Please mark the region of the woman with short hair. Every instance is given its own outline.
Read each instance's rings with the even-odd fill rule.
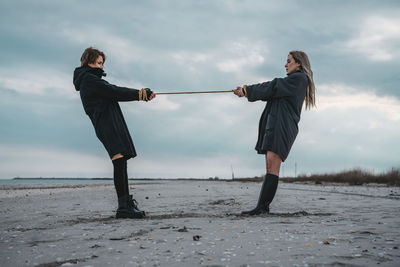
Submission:
[[[307,54],[301,51],[291,51],[288,56],[285,67],[288,76],[284,78],[276,78],[271,81],[250,85],[239,86],[234,90],[234,94],[240,97],[246,96],[249,102],[253,102],[259,100],[267,102],[260,119],[259,125],[258,140],[255,148],[259,154],[266,154],[266,172],[256,208],[252,210],[242,212],[242,214],[249,215],[257,215],[265,213],[269,213],[269,206],[273,199],[277,190],[279,174],[281,164],[287,157],[298,133],[298,125],[304,100],[306,103],[306,110],[315,107],[315,87],[310,63]]]
[[[145,212],[140,210],[137,206],[137,202],[129,193],[129,188],[127,170],[127,160],[136,156],[135,148],[118,102],[123,101],[137,101],[141,100],[148,101],[152,100],[156,95],[148,88],[143,88],[140,90],[117,86],[109,83],[101,78],[105,75],[103,68],[106,57],[102,51],[89,46],[83,53],[81,57],[81,66],[76,68],[74,72],[73,82],[76,90],[80,91],[80,95],[85,112],[90,118],[95,129],[96,136],[101,141],[108,153],[114,167],[114,183],[118,198],[118,208],[116,214],[116,218],[141,218],[145,217]]]

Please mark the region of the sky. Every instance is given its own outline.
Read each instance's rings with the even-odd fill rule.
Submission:
[[[248,1],[244,0],[166,1],[48,1],[0,0],[0,178],[27,177],[112,177],[112,164],[103,146],[96,137],[91,123],[83,109],[79,94],[72,85],[73,70],[80,65],[80,57],[85,48],[93,46],[103,51],[107,57],[105,64],[106,80],[111,83],[132,88],[148,87],[156,92],[218,90],[230,90],[239,85],[257,83],[286,76],[284,66],[289,50],[303,50],[309,55],[316,85],[316,109],[303,110],[297,138],[287,159],[281,166],[281,176],[338,172],[359,167],[377,174],[400,166],[400,27],[400,1]],[[266,102],[249,102],[232,94],[158,95],[152,102],[123,102],[121,106],[138,154],[128,162],[129,178],[231,178],[233,170],[235,177],[253,177],[265,174],[265,156],[257,154],[254,148],[257,138],[258,122]]]

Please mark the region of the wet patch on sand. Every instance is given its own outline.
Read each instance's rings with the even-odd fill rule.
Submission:
[[[124,220],[159,220],[178,219],[201,218],[227,218],[231,217],[232,219],[237,218],[245,218],[254,217],[252,218],[261,217],[285,217],[283,218],[291,217],[314,216],[331,216],[335,214],[331,213],[311,213],[304,211],[297,211],[299,212],[285,213],[274,213],[262,214],[257,216],[253,216],[243,215],[240,213],[223,213],[219,214],[201,213],[187,213],[183,212],[167,214],[153,215],[148,215],[142,219],[117,219],[113,216],[106,217],[88,218],[79,218],[72,220],[65,221],[67,225],[71,225],[88,223],[99,222],[109,224],[117,222]]]
[[[333,213],[309,213],[305,211],[297,211],[299,212],[285,213],[270,213],[262,214],[255,216],[245,215],[241,214],[237,214],[236,216],[241,217],[282,217],[288,218],[286,217],[297,217],[308,216],[306,217],[313,216],[331,216],[335,214]]]
[[[136,232],[134,232],[126,236],[114,237],[110,237],[109,240],[116,241],[120,240],[124,240],[133,238],[145,235],[153,231],[153,229],[149,229],[151,230],[140,230]]]
[[[364,265],[360,265],[350,264],[346,262],[346,263],[341,262],[337,261],[331,263],[327,263],[319,264],[321,263],[313,264],[308,264],[308,266],[312,267],[316,266],[314,267],[321,266],[327,266],[338,267],[342,266],[351,267],[361,267]]]
[[[228,214],[213,214],[193,213],[185,213],[181,212],[183,213],[174,213],[170,214],[154,215],[147,216],[143,219],[146,220],[155,220],[174,219],[178,219],[197,218],[205,218],[203,217],[212,218],[224,218],[232,215]]]
[[[16,228],[11,228],[7,230],[10,231],[14,231],[25,232],[35,230],[41,231],[39,230],[45,230],[50,229],[45,227],[29,228],[18,227]]]
[[[384,253],[378,253],[377,256],[375,256],[371,254],[359,253],[361,254],[357,254],[346,256],[331,256],[334,258],[346,260],[347,262],[353,260],[360,259],[358,258],[368,259],[368,261],[374,261],[378,264],[385,262],[393,262],[393,260],[386,257],[388,255]],[[362,266],[360,265],[350,265],[353,266]],[[349,266],[347,263],[345,266]]]
[[[92,256],[78,259],[72,259],[56,261],[45,263],[43,263],[35,266],[40,267],[56,267],[64,265],[65,266],[75,264],[73,265],[80,263],[85,262],[91,259],[97,258],[99,256],[93,255]]]
[[[100,222],[103,224],[113,223],[114,220],[116,220],[114,216],[109,216],[107,217],[83,218],[80,217],[76,219],[72,220],[60,220],[54,223],[50,224],[49,223],[47,227],[35,227],[27,228],[21,227],[6,229],[9,231],[17,231],[21,232],[34,231],[40,231],[54,229],[58,228],[60,225],[64,225],[71,226],[79,224],[86,223]]]
[[[54,229],[58,228],[61,225],[72,226],[80,224],[100,223],[103,224],[115,224],[127,220],[135,220],[158,221],[174,219],[208,218],[212,219],[225,218],[232,220],[236,220],[252,218],[269,218],[267,217],[282,218],[301,217],[305,216],[309,217],[314,216],[331,216],[335,213],[311,213],[304,211],[297,211],[299,212],[283,213],[273,213],[263,214],[255,216],[243,215],[240,213],[222,213],[218,214],[204,213],[183,213],[185,212],[167,214],[153,215],[149,215],[142,219],[117,219],[113,216],[101,217],[91,217],[87,218],[79,217],[75,219],[69,220],[60,220],[53,224],[49,224],[47,227],[17,228],[11,228],[7,231],[17,231],[21,232],[34,231],[40,231]],[[374,234],[369,232],[364,232],[361,234]]]
[[[231,206],[234,205],[238,205],[240,204],[236,202],[235,199],[231,198],[229,199],[222,199],[214,201],[208,202],[209,205],[227,205]]]
[[[68,225],[72,225],[84,223],[100,222],[103,223],[109,223],[114,220],[115,220],[115,217],[113,216],[110,216],[106,217],[102,217],[86,218],[78,217],[77,219],[71,220],[67,220],[64,222]]]
[[[58,242],[64,239],[60,238],[60,239],[50,240],[37,240],[29,242],[28,243],[29,246],[31,247],[38,246],[40,244],[47,243],[51,243]]]
[[[148,216],[143,220],[154,220],[171,219],[182,218],[180,219],[191,218],[224,218],[231,217],[232,219],[237,218],[245,218],[268,217],[285,217],[283,218],[291,217],[314,216],[331,216],[335,213],[311,213],[304,211],[297,211],[299,212],[285,213],[273,213],[263,214],[256,216],[243,215],[240,213],[231,213],[215,214],[193,213],[175,213],[171,214],[157,215]]]

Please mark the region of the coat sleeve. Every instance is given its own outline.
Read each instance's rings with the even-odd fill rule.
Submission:
[[[98,95],[102,97],[116,101],[135,101],[139,100],[139,90],[124,87],[120,87],[109,83],[108,82],[93,75],[88,75],[85,80],[86,85],[85,87],[89,89],[93,94]]]
[[[258,100],[267,101],[273,98],[277,98],[281,97],[292,96],[296,94],[296,90],[300,84],[304,79],[303,75],[298,73],[294,73],[284,78],[276,78],[270,82],[266,82],[252,85],[246,85],[247,95],[248,101],[253,102]]]
[[[266,101],[270,99],[274,94],[276,81],[278,79],[274,79],[274,80],[257,84],[250,85],[246,85],[246,88],[248,101],[253,102],[259,100]]]

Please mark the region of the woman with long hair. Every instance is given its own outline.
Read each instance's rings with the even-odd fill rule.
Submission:
[[[114,183],[118,199],[118,208],[116,214],[116,218],[141,218],[145,217],[145,212],[138,209],[136,200],[129,193],[129,188],[127,170],[127,160],[136,156],[135,148],[118,102],[123,101],[137,101],[141,100],[148,101],[152,100],[156,95],[148,88],[143,88],[140,90],[117,86],[109,83],[101,78],[105,75],[103,68],[106,57],[104,53],[92,47],[88,47],[83,53],[81,57],[81,66],[76,68],[74,72],[73,82],[76,90],[80,91],[80,95],[85,112],[90,118],[95,129],[95,133],[106,149],[113,164],[114,170]]]
[[[257,215],[265,213],[269,213],[269,206],[275,195],[277,188],[281,163],[286,159],[295,140],[298,133],[298,125],[303,104],[305,100],[307,110],[315,106],[315,87],[310,62],[306,53],[299,51],[291,51],[288,56],[285,66],[287,77],[283,78],[276,78],[271,81],[250,85],[238,86],[233,93],[239,97],[247,97],[248,101],[253,102],[259,100],[267,102],[260,119],[259,125],[258,140],[255,148],[259,154],[265,154],[266,162],[266,172],[259,197],[257,206],[253,209],[248,211],[243,211],[242,214],[249,215]]]

